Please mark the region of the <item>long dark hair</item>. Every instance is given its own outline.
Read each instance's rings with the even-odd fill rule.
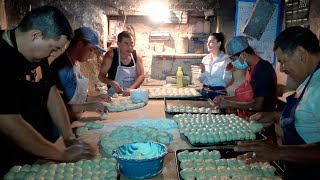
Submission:
[[[211,33],[210,36],[214,36],[216,38],[217,42],[221,42],[221,44],[219,48],[219,50],[225,53],[225,35],[221,32],[219,33]]]

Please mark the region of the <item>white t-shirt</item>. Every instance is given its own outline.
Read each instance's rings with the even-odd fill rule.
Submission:
[[[314,74],[302,98],[297,107],[295,114],[295,126],[298,133],[307,144],[311,143],[320,142],[320,68]],[[310,76],[297,88],[298,95],[299,93],[300,95]]]
[[[202,60],[202,62],[205,66],[206,71],[203,73],[199,72],[199,81],[203,84],[209,86],[221,86],[225,87],[230,81],[232,77],[232,75],[230,71],[225,71],[225,69],[230,60],[229,58],[223,58],[225,55],[222,51],[215,59],[211,60],[211,54],[206,55]]]

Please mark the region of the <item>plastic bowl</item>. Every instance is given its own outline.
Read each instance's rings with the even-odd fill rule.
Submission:
[[[130,92],[130,96],[133,103],[138,103],[145,102],[143,103],[147,104],[149,99],[148,94],[149,96],[149,91],[146,89],[131,89]]]
[[[121,174],[129,178],[136,179],[143,179],[150,178],[157,175],[162,171],[163,167],[163,162],[164,158],[168,153],[168,148],[163,144],[155,142],[146,142],[144,143],[132,143],[121,146],[113,150],[112,155],[114,157],[118,160]]]

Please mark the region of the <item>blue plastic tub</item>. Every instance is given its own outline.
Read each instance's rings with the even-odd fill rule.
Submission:
[[[143,179],[150,178],[157,175],[162,171],[164,158],[168,153],[167,147],[163,144],[155,142],[147,142],[143,143],[132,143],[121,146],[113,150],[112,154],[118,161],[121,174],[129,178],[136,179]]]

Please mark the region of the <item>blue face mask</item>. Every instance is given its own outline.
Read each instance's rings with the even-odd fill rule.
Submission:
[[[238,59],[231,63],[238,69],[243,70],[244,70],[248,67],[248,63],[247,65],[246,61],[244,61],[243,65],[240,60],[240,56]]]

